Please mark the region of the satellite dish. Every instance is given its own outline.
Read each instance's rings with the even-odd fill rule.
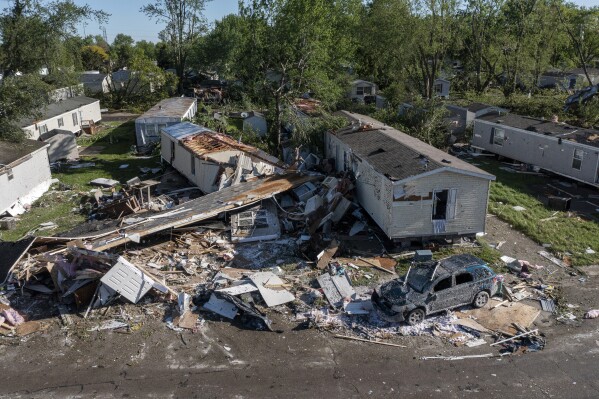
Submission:
[[[243,119],[244,117],[244,119],[248,117],[250,115],[246,112],[243,112],[240,114]]]

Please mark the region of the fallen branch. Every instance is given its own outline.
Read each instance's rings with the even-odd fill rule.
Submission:
[[[369,343],[383,345],[396,347],[405,348],[407,346],[395,344],[383,342],[367,340],[367,339],[356,338],[354,337],[342,335],[337,334],[336,336],[335,334],[335,338],[351,340]]]

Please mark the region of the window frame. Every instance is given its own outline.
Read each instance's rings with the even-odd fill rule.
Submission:
[[[577,149],[575,148],[573,152],[572,161],[572,168],[580,171],[582,168],[582,164],[584,157],[584,150],[582,149]],[[574,166],[578,163],[578,167]]]
[[[444,278],[443,278],[436,282],[432,288],[433,292],[436,293],[444,291],[450,289],[454,286],[454,283],[453,276],[449,276]],[[437,286],[448,279],[449,281],[449,286],[445,288],[437,290]]]
[[[72,115],[73,125],[75,126],[79,126],[79,119],[77,113],[78,112],[73,112]]]
[[[43,125],[39,125],[38,129],[40,133],[40,134],[44,134],[48,132],[48,128],[47,124],[41,124]]]
[[[455,286],[466,284],[474,282],[474,275],[471,273],[467,271],[463,271],[456,274],[455,275]],[[464,275],[466,275],[470,276],[470,280],[462,282],[458,282],[458,277],[459,277]]]
[[[61,117],[57,119],[58,125],[58,127],[63,127],[64,125],[64,119],[65,118]]]
[[[189,154],[190,154],[191,172],[191,174],[195,176],[196,174],[196,169],[195,158],[194,154],[190,152]]]
[[[498,128],[493,126],[492,131],[492,144],[495,146],[499,146],[503,147],[505,140],[505,129]],[[498,133],[502,134],[501,135],[500,141],[498,138]]]

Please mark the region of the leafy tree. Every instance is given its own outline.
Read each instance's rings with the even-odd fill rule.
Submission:
[[[160,68],[139,49],[134,52],[129,65],[128,78],[123,81],[118,81],[112,72],[109,97],[112,107],[119,108],[132,104],[141,100],[149,101],[153,101],[157,98],[163,98],[165,93],[177,86],[176,78],[171,74],[166,72]],[[121,73],[121,71],[115,73]]]
[[[113,68],[120,69],[128,67],[134,52],[134,40],[131,36],[120,33],[116,35],[110,48],[110,54]]]
[[[239,75],[256,99],[268,104],[271,130],[270,135],[272,148],[282,154],[282,125],[285,121],[285,113],[294,98],[304,93],[311,92],[318,98],[328,103],[343,94],[343,87],[336,84],[335,79],[341,72],[340,58],[335,52],[335,43],[342,41],[335,36],[340,33],[336,29],[343,14],[345,2],[332,2],[325,0],[249,0],[240,4],[240,14],[247,22],[244,34],[243,49],[240,53],[240,66]]]
[[[374,80],[383,88],[393,85],[405,76],[400,72],[406,70],[412,61],[413,47],[412,30],[405,27],[411,25],[412,19],[409,0],[375,0],[364,10],[359,28],[361,33],[358,37],[359,45],[357,56],[359,61],[358,70],[359,75]]]
[[[425,98],[432,98],[434,94],[433,83],[439,76],[446,59],[456,41],[458,31],[457,24],[458,0],[412,0],[412,19],[413,35],[415,43],[414,66],[408,70],[414,81],[419,81],[420,91]]]
[[[152,59],[152,60],[156,59],[156,47],[154,43],[144,40],[140,40],[142,41],[137,41],[135,44],[135,48],[141,50],[147,58]]]
[[[234,78],[237,70],[237,63],[239,60],[239,55],[242,50],[243,36],[246,20],[240,15],[230,14],[215,22],[213,29],[194,46],[194,50],[191,58],[191,63],[199,69],[208,69],[217,71],[223,78]]]
[[[593,82],[589,75],[588,69],[593,61],[599,57],[599,7],[578,9],[573,4],[562,5],[556,2],[555,5],[560,21],[570,40],[570,54],[572,59],[582,68],[589,83],[592,86]]]
[[[25,136],[18,123],[22,119],[26,118],[39,117],[41,111],[47,103],[48,97],[49,86],[40,78],[39,74],[30,74],[21,76],[9,76],[4,78],[0,83],[0,140],[21,141]]]
[[[496,78],[498,64],[500,57],[500,33],[503,29],[499,23],[499,16],[505,0],[468,0],[465,11],[461,14],[461,33],[463,44],[461,54],[465,63],[465,68],[473,77],[473,88],[478,93],[483,93]]]
[[[101,22],[107,19],[108,14],[93,9],[87,5],[80,6],[75,4],[72,0],[59,0],[51,2],[47,2],[40,0],[12,0],[8,7],[0,17],[0,40],[3,53],[11,56],[4,57],[3,66],[9,76],[19,70],[24,73],[36,72],[45,65],[51,71],[65,64],[65,54],[62,46],[65,39],[76,34],[77,25],[81,20],[93,18]]]
[[[204,6],[207,0],[155,0],[155,2],[142,7],[141,10],[149,17],[158,21],[166,23],[166,27],[161,33],[161,37],[167,44],[173,59],[179,81],[179,85],[178,89],[179,93],[183,92],[182,84],[187,63],[195,41],[206,29],[206,23],[203,16]]]
[[[82,47],[81,52],[81,58],[83,67],[87,70],[99,70],[104,67],[105,63],[109,57],[102,47],[95,45],[90,45]]]

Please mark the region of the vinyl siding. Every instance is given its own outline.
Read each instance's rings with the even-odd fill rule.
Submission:
[[[472,141],[472,145],[490,152],[525,163],[538,166],[546,170],[587,183],[597,186],[597,170],[599,159],[599,149],[564,139],[560,145],[558,138],[544,135],[486,121],[476,120]],[[504,129],[506,138],[502,146],[490,144],[491,132],[494,127]],[[584,153],[580,171],[572,167],[574,149],[582,149]]]

